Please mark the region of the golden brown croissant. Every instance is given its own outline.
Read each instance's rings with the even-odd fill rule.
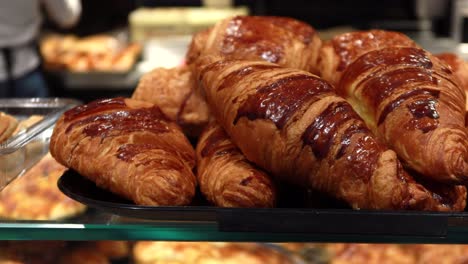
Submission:
[[[341,78],[343,72],[346,68],[349,65],[360,56],[370,51],[386,47],[399,46],[404,46],[417,47],[417,44],[409,38],[403,34],[396,32],[380,30],[371,30],[369,31],[359,31],[341,34],[336,36],[331,40],[324,43],[321,48],[318,62],[318,66],[321,77],[330,83],[336,86]]]
[[[201,54],[219,55],[231,58],[263,60],[312,71],[316,64],[321,41],[313,28],[302,22],[290,18],[274,17],[238,16],[221,21],[212,28],[195,34],[186,57],[188,63],[192,64]],[[186,134],[197,137],[210,118],[209,110],[187,66],[170,69],[158,68],[144,75],[131,98],[146,101],[156,104],[172,120],[176,121],[183,127]]]
[[[434,55],[438,58],[443,62],[444,62],[450,66],[455,76],[457,77],[465,91],[467,99],[468,99],[468,63],[458,56],[452,53],[441,53]],[[468,113],[468,100],[466,100],[466,110]]]
[[[338,93],[344,96],[350,102],[374,133],[396,152],[403,161],[413,169],[432,180],[449,183],[468,183],[468,135],[464,127],[465,113],[465,93],[458,83],[449,67],[422,49],[409,47],[390,47],[365,53],[346,68],[337,89]]]
[[[66,112],[57,122],[50,143],[50,151],[54,158],[62,164],[73,169],[94,182],[99,186],[142,205],[181,205],[190,203],[195,191],[196,179],[192,172],[195,162],[195,154],[192,147],[180,129],[175,123],[168,121],[159,108],[148,103],[130,99],[116,98],[95,101],[83,106],[76,107]]]
[[[143,76],[132,96],[135,99],[149,102],[159,106],[161,110],[170,120],[175,121],[183,128],[185,133],[191,136],[198,136],[202,129],[208,122],[210,116],[208,107],[204,99],[196,88],[196,84],[192,77],[192,75],[187,66],[169,69],[161,68],[157,68]]]
[[[416,182],[403,169],[395,153],[379,143],[347,102],[335,94],[333,87],[318,77],[303,71],[281,67],[277,65],[259,61],[220,60],[209,57],[200,59],[195,68],[213,114],[247,158],[283,180],[309,187],[348,202],[353,208],[391,209],[450,210],[461,210],[465,207],[466,189],[462,187],[446,187],[449,193],[455,193],[456,199],[451,196],[441,199],[445,194],[435,194]]]
[[[194,35],[193,39],[187,54],[187,63],[192,64],[196,59],[202,55],[207,55],[218,56],[233,59],[262,60],[293,68],[301,69],[313,72],[317,72],[316,68],[321,41],[316,32],[311,26],[305,23],[291,18],[281,17],[257,16],[237,16],[220,21],[212,28]]]
[[[201,191],[209,201],[218,206],[227,207],[271,207],[275,205],[276,193],[275,188],[273,183],[267,174],[249,162],[231,140],[222,128],[214,120],[203,132],[200,137],[196,148],[197,160],[197,174]]]

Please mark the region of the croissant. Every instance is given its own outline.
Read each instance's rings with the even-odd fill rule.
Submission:
[[[275,204],[276,194],[274,184],[267,174],[249,162],[231,140],[225,132],[214,120],[203,132],[200,137],[196,148],[198,181],[201,191],[209,201],[218,206],[227,207],[271,207]]]
[[[195,34],[189,47],[186,58],[188,64],[193,64],[200,55],[218,56],[233,59],[262,60],[293,68],[301,69],[313,72],[318,72],[316,68],[321,41],[316,31],[309,25],[303,22],[290,18],[282,17],[260,16],[237,16],[219,21],[215,26],[199,33]]]
[[[50,143],[50,152],[55,159],[62,164],[75,170],[101,187],[142,205],[184,205],[190,203],[195,191],[196,179],[192,172],[195,162],[195,155],[194,150],[178,126],[166,118],[159,108],[148,103],[130,99],[116,98],[95,101],[83,106],[76,107],[64,113],[55,126]]]
[[[196,73],[213,114],[235,143],[249,160],[257,164],[282,180],[303,186],[307,186],[345,201],[354,208],[381,209],[462,210],[465,206],[466,188],[449,186],[439,193],[432,192],[417,182],[404,171],[394,152],[378,142],[349,104],[344,99],[337,96],[332,86],[315,75],[303,71],[281,67],[277,65],[259,61],[221,60],[215,57],[202,57],[196,64]]]
[[[371,30],[369,31],[359,31],[341,34],[336,36],[322,45],[320,50],[317,69],[319,68],[320,76],[327,81],[335,86],[338,84],[344,70],[356,59],[360,56],[370,51],[386,47],[399,46],[417,47],[417,44],[405,35],[397,32],[378,30]]]
[[[199,89],[196,89],[196,85],[191,72],[187,66],[169,69],[157,68],[142,76],[137,87],[132,96],[133,99],[149,102],[158,106],[161,110],[170,120],[175,121],[182,127],[185,133],[193,137],[197,136],[208,122],[210,116],[208,107],[205,101],[201,95]]]
[[[390,47],[368,52],[360,57],[347,67],[337,88],[337,92],[346,98],[379,138],[392,148],[409,167],[432,180],[448,183],[468,183],[468,135],[464,127],[465,113],[465,93],[453,76],[451,69],[427,52],[419,48],[405,47]]]

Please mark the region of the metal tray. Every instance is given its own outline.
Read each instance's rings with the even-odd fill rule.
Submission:
[[[59,179],[58,186],[66,195],[82,203],[105,212],[127,217],[147,219],[149,220],[187,222],[194,223],[215,222],[219,232],[227,233],[234,232],[290,234],[322,236],[330,237],[348,235],[357,235],[367,237],[413,237],[438,238],[444,237],[455,228],[458,234],[463,234],[468,231],[468,212],[450,213],[412,211],[379,211],[363,210],[357,211],[338,205],[331,206],[327,204],[322,207],[297,203],[300,199],[287,201],[278,208],[222,208],[211,206],[198,196],[191,206],[140,206],[97,187],[94,183],[81,176],[73,170],[69,170]]]
[[[4,188],[7,184],[22,174],[36,163],[48,152],[50,137],[55,123],[63,112],[81,103],[79,101],[71,99],[47,98],[30,98],[24,99],[14,98],[12,99],[0,99],[0,111],[13,116],[19,120],[23,120],[33,115],[39,115],[43,116],[42,120],[38,121],[28,128],[0,144],[0,190]]]
[[[143,74],[136,66],[138,62],[136,62],[134,66],[128,71],[108,71],[72,72],[64,70],[50,71],[47,73],[60,81],[67,89],[71,90],[102,89],[121,89],[127,87],[135,87],[138,83],[138,81]]]

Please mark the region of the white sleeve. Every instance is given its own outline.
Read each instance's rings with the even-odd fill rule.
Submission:
[[[82,9],[80,0],[42,0],[42,2],[45,6],[46,11],[53,21],[60,26],[65,28],[70,27],[76,24],[81,14],[81,9]]]

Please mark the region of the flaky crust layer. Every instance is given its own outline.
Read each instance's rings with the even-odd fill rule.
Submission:
[[[293,183],[311,187],[345,201],[355,208],[392,209],[445,210],[463,210],[465,202],[460,203],[458,198],[448,202],[419,184],[403,170],[395,153],[379,143],[347,102],[335,94],[333,87],[318,77],[306,72],[287,68],[263,62],[224,60],[214,57],[204,57],[197,64],[197,75],[206,94],[208,103],[217,119],[248,159],[266,169],[276,176]],[[447,187],[451,193],[459,187]],[[466,195],[466,190],[462,189],[460,195]]]
[[[466,97],[467,98],[466,103],[466,107],[467,115],[468,117],[468,62],[466,62],[460,57],[455,54],[451,53],[442,53],[438,54],[433,55],[452,68],[452,72],[453,70],[454,77],[457,77],[460,83],[460,84],[465,91]],[[468,119],[464,122],[468,123]]]
[[[50,144],[50,151],[54,158],[62,164],[73,169],[94,182],[100,187],[115,193],[142,205],[180,205],[189,204],[195,192],[196,179],[192,172],[195,162],[195,154],[192,147],[178,126],[174,123],[169,121],[157,107],[152,104],[130,99],[116,98],[95,101],[86,105],[74,108],[66,112],[58,121],[54,129]]]
[[[318,67],[321,77],[336,87],[344,71],[351,63],[362,55],[370,51],[387,47],[398,46],[418,47],[416,43],[402,33],[380,30],[371,30],[369,31],[360,31],[345,33],[336,36],[322,45],[319,54]]]
[[[273,207],[276,199],[276,191],[273,182],[265,172],[248,161],[245,157],[225,132],[216,122],[212,122],[203,132],[200,137],[196,150],[197,158],[197,175],[201,191],[208,200],[217,206],[228,207]]]

